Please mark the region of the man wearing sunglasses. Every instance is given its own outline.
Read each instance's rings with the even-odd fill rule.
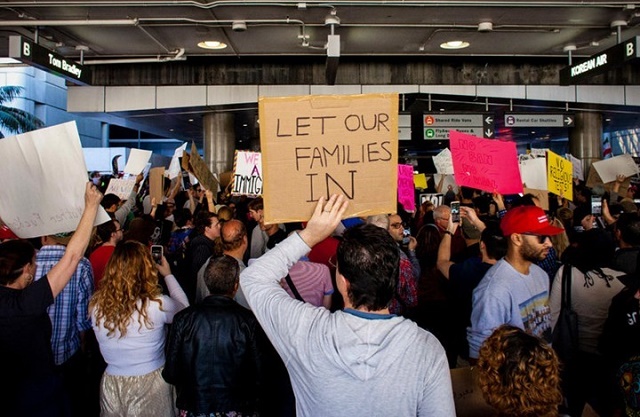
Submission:
[[[477,358],[480,346],[493,330],[503,324],[509,324],[523,329],[529,333],[550,341],[551,331],[549,301],[549,280],[547,274],[535,263],[545,258],[552,246],[549,236],[560,234],[564,230],[551,225],[544,211],[537,206],[519,206],[507,212],[502,219],[500,226],[508,244],[506,256],[489,269],[474,291],[471,324],[467,334],[472,359]]]

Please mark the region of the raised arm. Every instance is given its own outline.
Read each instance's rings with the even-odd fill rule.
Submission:
[[[437,256],[437,267],[440,272],[445,276],[445,278],[449,279],[449,271],[450,267],[455,263],[450,260],[451,254],[451,244],[452,238],[456,231],[459,223],[453,223],[450,217],[447,229],[443,235],[438,249]]]
[[[87,182],[85,192],[85,207],[77,228],[66,248],[64,255],[60,260],[47,274],[47,276],[54,298],[62,291],[75,271],[79,262],[83,257],[89,242],[100,202],[103,196],[92,182]]]

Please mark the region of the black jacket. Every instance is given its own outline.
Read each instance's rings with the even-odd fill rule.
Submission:
[[[162,375],[167,382],[176,386],[177,396],[176,407],[198,414],[231,411],[251,413],[257,409],[261,357],[258,339],[262,339],[261,329],[252,312],[242,307],[230,298],[224,296],[212,295],[204,299],[200,304],[187,308],[175,316],[168,336],[166,362]]]

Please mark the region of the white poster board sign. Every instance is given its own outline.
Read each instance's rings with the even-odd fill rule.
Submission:
[[[87,179],[87,170],[75,122],[70,122],[0,140],[0,176],[2,183],[0,190],[0,217],[15,234],[21,238],[30,238],[74,231],[77,227],[85,205],[84,200]],[[95,225],[102,224],[110,219],[106,212],[100,206]]]
[[[573,169],[573,178],[577,178],[582,181],[584,181],[584,174],[582,162],[581,160],[577,158],[570,154],[566,154],[566,158],[571,161]]]
[[[186,149],[187,143],[185,142],[182,146],[178,147],[175,151],[166,174],[168,178],[172,180],[177,177],[181,175],[181,169],[180,158],[182,157],[183,153]]]
[[[631,155],[625,154],[618,156],[612,158],[594,162],[592,164],[595,169],[604,183],[612,182],[616,180],[616,176],[620,174],[625,175],[625,177],[630,177],[636,175],[638,172],[638,168]]]
[[[131,149],[124,171],[126,173],[136,175],[140,174],[146,166],[150,159],[153,151],[142,150],[133,148],[135,149]]]
[[[452,158],[451,152],[448,147],[446,148],[438,154],[433,157],[433,161],[438,174],[452,175],[454,174]]]
[[[135,185],[136,178],[134,177],[130,179],[123,179],[113,178],[109,181],[109,185],[105,192],[105,195],[111,193],[117,195],[120,199],[125,200],[129,199]]]
[[[236,151],[232,191],[232,195],[237,195],[258,196],[262,194],[262,187],[263,183],[262,176],[262,164],[260,152],[241,151]]]
[[[526,187],[541,190],[547,190],[548,185],[547,182],[547,175],[546,158],[537,158],[533,159],[520,160],[520,165],[521,178]]]

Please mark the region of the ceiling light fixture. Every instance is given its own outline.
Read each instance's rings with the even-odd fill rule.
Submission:
[[[470,43],[465,41],[455,40],[457,41],[451,41],[445,42],[440,45],[441,48],[446,49],[462,49],[467,47],[471,44]]]
[[[224,42],[216,41],[203,41],[198,43],[198,47],[205,49],[224,49],[228,46]]]

